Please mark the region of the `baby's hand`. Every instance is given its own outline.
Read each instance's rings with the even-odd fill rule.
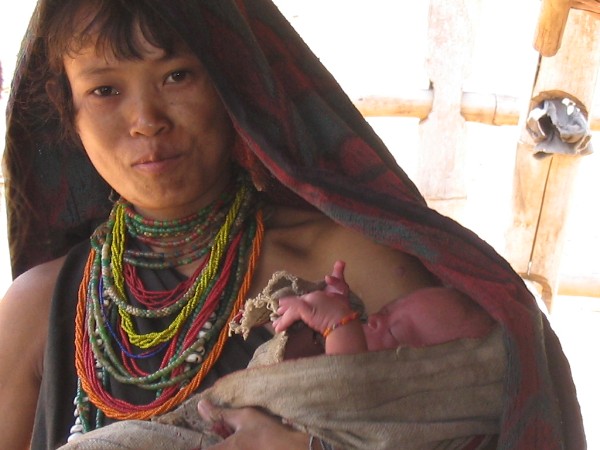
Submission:
[[[272,323],[276,332],[283,331],[300,319],[313,330],[322,333],[329,327],[335,324],[352,312],[348,298],[349,288],[344,279],[344,264],[341,260],[334,263],[332,274],[325,277],[326,286],[323,290],[315,291],[299,296],[282,297],[279,301],[279,307],[276,313],[281,316]]]

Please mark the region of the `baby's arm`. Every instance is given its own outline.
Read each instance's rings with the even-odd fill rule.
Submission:
[[[359,315],[352,311],[348,298],[349,288],[344,279],[344,263],[340,261],[335,261],[331,275],[325,277],[326,286],[324,290],[314,291],[301,296],[282,297],[279,301],[279,308],[277,313],[281,316],[272,323],[276,331],[281,332],[300,319],[310,328],[322,334],[325,338],[325,350],[327,354],[347,354],[367,351],[365,338],[361,323],[358,319]]]

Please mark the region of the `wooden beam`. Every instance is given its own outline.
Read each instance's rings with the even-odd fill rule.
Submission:
[[[570,9],[570,0],[542,0],[539,18],[537,26],[534,44],[535,49],[542,55],[547,57],[555,55],[560,47],[564,31],[567,21]]]
[[[600,0],[571,0],[571,8],[574,8],[586,11],[592,14],[597,18],[600,18]]]

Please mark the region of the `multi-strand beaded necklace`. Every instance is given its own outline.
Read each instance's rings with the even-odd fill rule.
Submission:
[[[91,239],[91,249],[79,291],[75,331],[76,366],[78,378],[78,390],[75,400],[75,425],[70,429],[72,437],[102,426],[105,416],[118,420],[145,419],[172,409],[196,390],[221,353],[228,334],[226,326],[240,309],[248,291],[260,250],[263,231],[261,210],[257,206],[256,191],[242,175],[221,198],[192,216],[174,221],[160,221],[148,220],[135,213],[132,206],[123,200],[116,202],[107,222],[97,229]],[[171,269],[198,261],[199,266],[193,275],[169,291],[147,291],[137,274],[138,270],[160,270]],[[154,400],[147,404],[137,405],[113,396],[107,386],[114,381],[127,385],[155,392]],[[169,324],[160,330],[146,333],[137,332],[138,321],[167,320]],[[143,370],[139,362],[156,357],[161,361],[157,370],[149,373]],[[128,244],[130,237],[147,246],[149,250],[135,250]],[[97,411],[92,413],[91,403]]]

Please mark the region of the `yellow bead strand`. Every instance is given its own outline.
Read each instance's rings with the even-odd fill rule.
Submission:
[[[246,187],[242,187],[238,193],[223,225],[218,232],[215,238],[214,243],[209,255],[209,259],[206,266],[203,270],[193,296],[167,328],[162,331],[143,334],[137,334],[131,315],[124,309],[120,307],[118,311],[121,318],[121,326],[128,336],[130,343],[142,349],[148,349],[156,346],[173,338],[195,309],[203,292],[217,274],[228,243],[231,228],[236,218],[243,200],[246,194]],[[111,246],[111,262],[113,270],[114,284],[118,293],[122,298],[126,297],[122,265],[122,258],[125,248],[125,228],[124,211],[120,210],[115,217],[114,236]]]

